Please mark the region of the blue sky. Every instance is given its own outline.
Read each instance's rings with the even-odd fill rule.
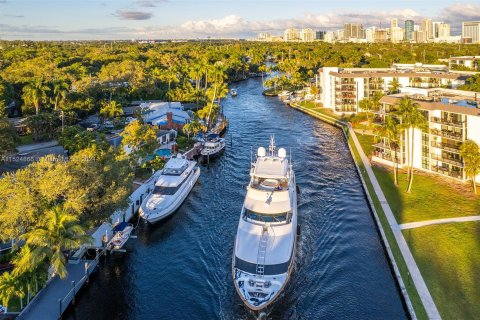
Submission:
[[[51,1],[29,0],[0,0],[0,38],[5,39],[63,40],[76,39],[156,39],[179,38],[233,37],[248,38],[264,31],[280,34],[285,27],[311,27],[318,30],[333,30],[339,28],[346,22],[362,22],[365,26],[378,25],[387,25],[390,18],[396,17],[400,20],[411,18],[420,22],[423,17],[428,17],[438,21],[444,21],[452,24],[453,33],[459,33],[461,21],[472,20],[480,20],[480,1],[473,1],[395,0],[374,1],[370,0],[331,1],[319,0],[314,1],[220,0],[203,1],[169,0],[61,0]]]

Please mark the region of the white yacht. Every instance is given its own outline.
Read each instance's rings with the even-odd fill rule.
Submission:
[[[236,89],[232,88],[231,90],[230,88],[230,95],[233,97],[237,96],[238,94]]]
[[[234,248],[234,253],[232,259],[232,274],[236,290],[245,305],[255,311],[263,309],[271,304],[280,294],[287,284],[294,265],[297,229],[297,198],[295,177],[292,165],[287,158],[286,149],[280,148],[276,154],[274,138],[272,136],[268,156],[265,148],[261,147],[258,150],[256,163],[252,163],[250,174],[251,178],[247,191],[240,218]]]
[[[206,159],[206,158],[210,158],[211,159],[217,156],[223,151],[224,151],[226,145],[225,141],[226,140],[222,138],[217,134],[216,134],[211,133],[206,136],[204,146],[200,153],[201,156]]]
[[[169,216],[179,208],[190,192],[198,179],[200,174],[200,170],[195,161],[189,161],[184,156],[179,155],[173,157],[167,162],[158,179],[153,190],[143,201],[139,211],[141,217],[150,223],[155,223]]]

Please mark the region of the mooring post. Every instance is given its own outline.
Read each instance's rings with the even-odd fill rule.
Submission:
[[[86,261],[85,264],[85,274],[87,285],[89,282],[88,268],[88,264]]]
[[[59,304],[59,315],[58,319],[62,319],[62,299],[59,298],[58,300]]]
[[[71,283],[73,291],[72,304],[75,305],[75,297],[76,293],[75,292],[75,282],[73,279]]]

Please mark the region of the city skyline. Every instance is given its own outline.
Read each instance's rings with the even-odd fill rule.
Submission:
[[[361,23],[365,26],[388,26],[391,18],[397,18],[401,26],[404,20],[413,19],[417,25],[423,17],[450,23],[452,27],[452,34],[460,34],[462,21],[480,20],[480,4],[470,0],[461,4],[454,1],[404,1],[400,4],[394,1],[376,1],[363,1],[361,5],[353,1],[322,1],[321,3],[309,1],[290,2],[284,1],[245,1],[241,3],[230,1],[208,1],[198,2],[178,0],[152,0],[90,1],[84,2],[67,0],[63,1],[24,1],[0,0],[0,38],[8,40],[19,39],[44,40],[159,39],[234,38],[253,38],[260,32],[282,33],[288,27],[306,28],[308,27],[320,30],[334,30],[343,27],[344,23]]]

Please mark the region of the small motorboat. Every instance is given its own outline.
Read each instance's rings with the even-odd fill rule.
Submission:
[[[232,88],[231,90],[230,88],[230,95],[233,97],[237,96],[238,94],[236,89]]]
[[[116,250],[117,250],[121,249],[128,240],[133,230],[133,225],[128,223],[129,222],[121,222],[117,224],[116,224],[112,230],[114,234],[114,235],[110,242],[112,248]]]

